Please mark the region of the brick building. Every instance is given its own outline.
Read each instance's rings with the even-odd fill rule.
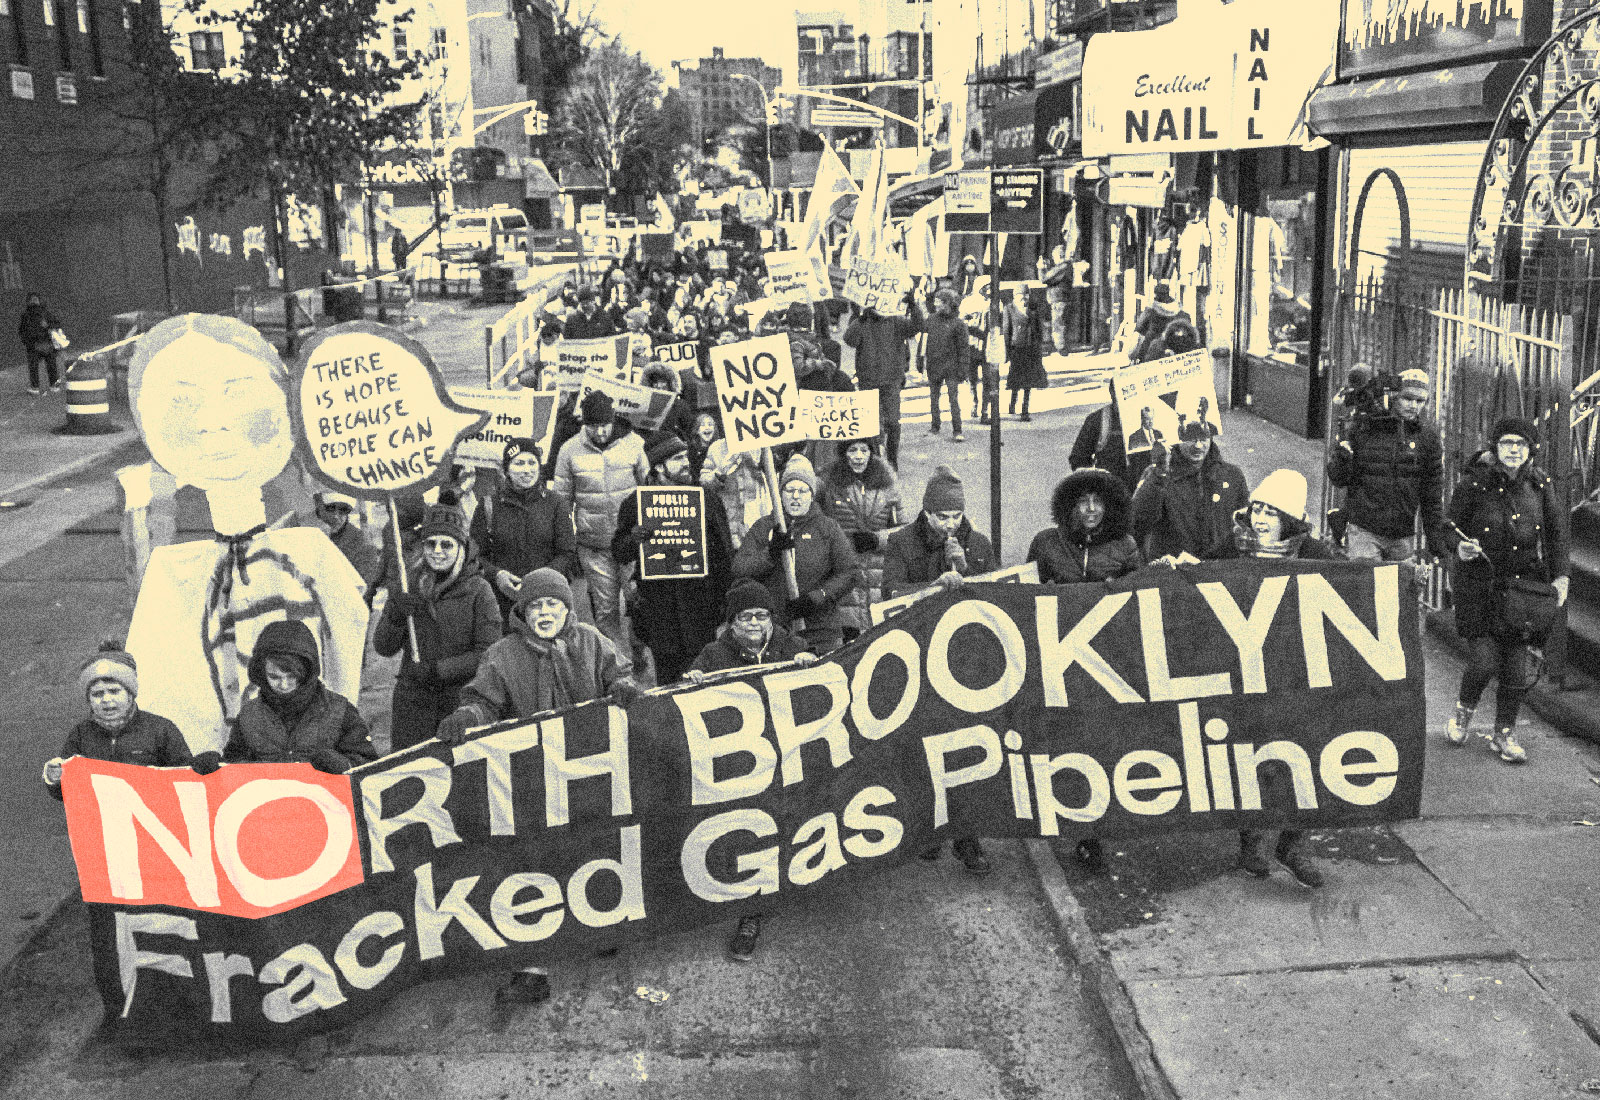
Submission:
[[[715,47],[711,57],[700,59],[694,67],[679,66],[679,88],[693,114],[695,129],[694,139],[697,145],[730,126],[740,124],[760,126],[763,120],[764,102],[770,101],[782,81],[782,71],[758,58],[727,58],[722,47]],[[759,84],[766,97],[765,101],[751,81]]]

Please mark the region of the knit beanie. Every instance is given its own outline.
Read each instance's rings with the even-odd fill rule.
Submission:
[[[668,433],[651,443],[646,450],[647,458],[652,468],[663,466],[674,455],[688,452],[687,444],[675,435]]]
[[[1293,520],[1305,522],[1308,492],[1307,481],[1303,474],[1291,469],[1277,469],[1268,474],[1250,495],[1250,502],[1269,505]]]
[[[1399,391],[1402,396],[1408,396],[1426,399],[1430,396],[1430,385],[1428,376],[1426,372],[1417,368],[1412,368],[1399,373]]]
[[[966,510],[963,482],[948,465],[940,464],[930,478],[925,489],[922,505],[924,511],[930,513],[945,511]]]
[[[788,305],[784,315],[785,322],[789,327],[805,329],[810,328],[814,322],[814,316],[812,307],[809,303],[801,302],[793,302]]]
[[[574,600],[569,582],[560,572],[550,567],[542,567],[524,575],[521,579],[516,605],[519,610],[537,598],[552,596],[561,600],[571,612]]]
[[[580,406],[582,422],[587,425],[612,423],[615,418],[613,401],[609,395],[598,390],[591,390],[583,399]]]
[[[744,611],[754,609],[764,609],[776,613],[776,603],[769,589],[759,582],[752,580],[744,580],[734,585],[729,591],[725,601],[724,620],[731,622],[736,616]]]
[[[78,681],[79,691],[86,699],[89,690],[96,681],[110,680],[121,685],[133,696],[138,696],[136,660],[119,642],[109,640],[102,643],[97,653],[80,666]]]
[[[458,507],[441,504],[429,508],[418,530],[421,537],[446,536],[453,538],[465,548],[469,539],[467,519],[464,512]]]
[[[512,438],[507,440],[502,453],[502,470],[508,472],[510,464],[518,455],[528,453],[533,455],[542,466],[543,458],[536,440],[529,438]]]
[[[1491,447],[1506,435],[1517,435],[1526,440],[1530,448],[1536,447],[1539,442],[1538,432],[1532,421],[1518,417],[1502,417],[1495,422],[1489,437]]]
[[[796,453],[785,466],[780,481],[780,492],[789,482],[798,480],[804,483],[816,494],[818,487],[818,483],[814,469],[809,460],[802,454]]]
[[[1180,431],[1179,436],[1181,442],[1192,442],[1210,439],[1212,435],[1210,427],[1203,421],[1185,421]]]

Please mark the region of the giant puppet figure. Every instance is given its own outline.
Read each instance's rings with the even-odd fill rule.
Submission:
[[[141,685],[141,705],[176,722],[194,753],[221,748],[249,684],[247,667],[254,644],[266,624],[283,618],[304,621],[319,642],[324,683],[353,703],[358,699],[368,611],[361,577],[319,527],[269,528],[261,491],[288,463],[295,441],[287,372],[277,352],[255,329],[233,318],[190,313],[161,322],[139,341],[129,371],[129,395],[137,426],[154,460],[181,484],[204,490],[214,529],[213,538],[154,549],[142,578],[126,645],[149,674]]]

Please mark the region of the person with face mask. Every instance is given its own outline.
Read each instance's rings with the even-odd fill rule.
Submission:
[[[182,767],[191,764],[191,751],[175,724],[163,717],[140,709],[137,704],[138,678],[136,661],[118,642],[108,641],[78,668],[78,686],[88,705],[89,716],[72,727],[59,755],[46,763],[41,777],[49,795],[61,801],[62,766],[67,758],[77,756],[118,763],[160,767]]]
[[[420,529],[423,568],[412,574],[409,593],[391,589],[374,636],[374,648],[381,656],[403,655],[393,693],[391,751],[406,749],[433,736],[437,723],[454,710],[461,687],[474,676],[479,660],[502,635],[502,619],[494,593],[482,572],[467,533],[465,516],[455,507],[431,507]],[[408,616],[415,628],[420,660],[414,660],[409,643]]]
[[[1143,559],[1130,532],[1131,502],[1123,483],[1108,471],[1091,468],[1075,471],[1055,487],[1050,509],[1054,525],[1034,535],[1025,560],[1038,563],[1041,583],[1066,584],[1103,581],[1127,575],[1143,566]]]
[[[631,652],[622,621],[621,587],[622,576],[610,551],[620,507],[649,476],[649,464],[641,437],[630,431],[619,432],[611,397],[599,391],[591,391],[581,402],[582,431],[562,446],[556,465],[553,493],[571,506],[575,527],[578,559],[589,590],[595,621],[623,654]]]
[[[1453,558],[1451,575],[1457,633],[1469,646],[1469,659],[1462,676],[1455,711],[1446,728],[1446,740],[1455,746],[1467,743],[1474,711],[1490,680],[1498,680],[1493,732],[1487,735],[1495,752],[1507,763],[1526,763],[1527,753],[1514,734],[1523,699],[1542,674],[1545,633],[1509,616],[1514,600],[1540,594],[1558,616],[1568,597],[1570,565],[1569,510],[1553,479],[1532,461],[1538,444],[1537,427],[1525,418],[1503,417],[1492,426],[1488,447],[1469,458],[1453,493],[1444,537],[1448,554]]]
[[[972,527],[965,514],[964,484],[949,466],[940,464],[926,485],[920,514],[913,522],[888,537],[886,545],[883,578],[884,596],[893,597],[936,585],[948,588],[959,586],[966,577],[994,571],[997,565],[990,540]]]
[[[440,723],[435,735],[448,746],[464,744],[469,730],[503,720],[528,718],[543,712],[607,697],[624,708],[640,695],[623,656],[607,636],[573,616],[573,595],[566,577],[547,566],[533,571],[520,579],[518,600],[511,622],[512,630],[486,652],[473,679],[461,690],[458,707]],[[542,967],[528,967],[513,974],[495,993],[499,1003],[532,1004],[550,997],[548,974]]]
[[[860,581],[839,604],[844,636],[847,642],[871,627],[869,606],[882,599],[884,551],[889,529],[900,525],[901,495],[898,478],[878,453],[878,439],[853,440],[844,445],[842,456],[823,472],[822,497],[825,512],[838,523],[852,542],[861,568]]]
[[[1250,495],[1248,504],[1233,516],[1235,549],[1240,557],[1283,560],[1329,560],[1338,556],[1333,549],[1315,536],[1306,517],[1308,490],[1305,476],[1292,469],[1278,469],[1268,474]],[[1303,829],[1282,829],[1272,850],[1277,861],[1301,884],[1312,889],[1323,885],[1324,876],[1308,859]],[[1246,829],[1240,831],[1241,867],[1253,876],[1265,878],[1272,872],[1266,852],[1272,839],[1270,830]],[[1275,768],[1260,772],[1262,805],[1287,807],[1293,804],[1292,788],[1285,773]]]
[[[329,491],[316,493],[314,500],[316,517],[327,530],[330,539],[356,570],[370,590],[382,567],[379,551],[364,537],[362,531],[350,520],[356,503],[351,497]]]
[[[1418,549],[1415,536],[1419,515],[1424,538],[1436,554],[1444,551],[1443,460],[1439,429],[1423,418],[1430,392],[1428,375],[1420,369],[1409,369],[1399,376],[1400,387],[1390,407],[1362,411],[1354,415],[1328,461],[1326,471],[1330,483],[1346,491],[1342,510],[1347,521],[1344,538],[1351,559],[1401,561],[1414,557]]]
[[[734,550],[722,503],[714,489],[705,489],[704,507],[706,576],[699,578],[637,579],[638,600],[634,607],[634,626],[653,656],[657,683],[663,684],[678,680],[704,646],[712,640],[721,621],[718,614],[720,600],[729,587]],[[651,468],[648,484],[658,486],[688,486],[694,484],[687,445],[669,433],[653,443],[647,453]],[[638,562],[645,531],[637,494],[623,503],[611,549],[620,568]]]
[[[321,681],[321,662],[316,640],[302,621],[274,621],[262,631],[249,662],[248,676],[258,693],[245,700],[231,726],[229,738],[223,753],[209,752],[195,756],[192,767],[203,774],[213,771],[224,761],[263,763],[306,762],[320,771],[338,775],[357,765],[377,759],[378,754],[362,717],[347,699],[329,690]]]
[[[826,654],[844,643],[838,603],[857,585],[859,565],[852,543],[838,524],[816,502],[818,483],[810,463],[802,456],[795,456],[785,467],[780,480],[780,504],[787,520],[787,530],[779,529],[774,516],[765,516],[753,523],[733,562],[734,576],[760,581],[775,593],[787,594],[783,551],[792,550],[799,597],[780,601],[779,620],[797,632],[815,653]]]
[[[551,492],[543,481],[543,458],[536,441],[530,438],[514,438],[505,443],[502,454],[503,480],[483,501],[471,520],[471,541],[480,553],[485,574],[494,589],[503,621],[507,623],[518,596],[517,586],[522,575],[547,565],[570,577],[577,568],[576,541],[570,501]]]
[[[1165,451],[1160,462],[1148,466],[1132,498],[1132,531],[1148,560],[1173,562],[1183,553],[1204,561],[1234,556],[1232,517],[1247,504],[1249,488],[1242,470],[1224,460],[1206,425],[1189,421],[1181,430],[1178,448]]]

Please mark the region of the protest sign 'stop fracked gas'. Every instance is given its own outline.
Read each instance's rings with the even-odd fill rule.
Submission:
[[[308,340],[297,362],[295,407],[303,423],[297,443],[310,467],[327,483],[357,497],[379,500],[402,490],[424,488],[441,480],[448,472],[448,460],[459,440],[480,428],[490,414],[460,406],[448,394],[430,355],[422,345],[392,328],[358,320],[329,328]]]

